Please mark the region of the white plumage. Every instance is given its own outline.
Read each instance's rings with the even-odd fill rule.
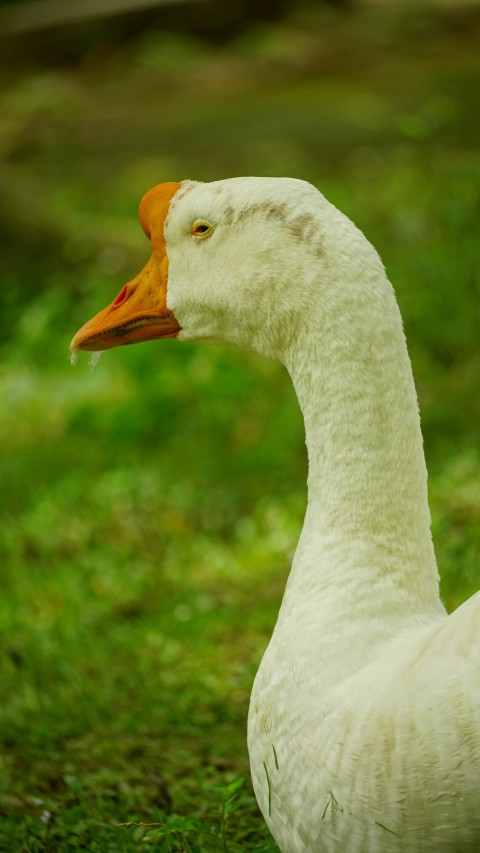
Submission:
[[[177,324],[178,339],[238,344],[282,361],[289,370],[304,417],[309,463],[307,514],[278,619],[253,687],[249,714],[248,739],[253,782],[259,805],[282,853],[452,853],[480,851],[480,595],[476,595],[448,617],[439,598],[437,569],[431,540],[425,466],[415,390],[398,307],[378,255],[358,229],[309,184],[291,179],[238,178],[206,184],[185,181],[171,196],[163,233],[168,258],[167,307]],[[204,236],[191,230],[194,222],[209,222],[211,230]]]

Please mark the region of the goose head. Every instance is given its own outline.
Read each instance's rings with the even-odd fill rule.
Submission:
[[[311,322],[313,304],[319,306],[321,314],[330,309],[336,281],[345,276],[349,261],[354,255],[356,268],[371,248],[358,230],[311,185],[301,180],[285,178],[235,178],[210,183],[188,182],[159,184],[142,198],[139,210],[141,224],[152,245],[152,256],[138,276],[124,286],[114,301],[81,328],[72,341],[71,349],[96,351],[156,338],[173,337],[179,340],[200,340],[217,344],[235,344],[283,361],[291,344]]]

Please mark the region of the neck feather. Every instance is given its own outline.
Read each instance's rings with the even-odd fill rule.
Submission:
[[[347,295],[348,302],[315,321],[315,310],[309,319],[309,328],[300,333],[284,359],[291,376],[304,417],[309,464],[307,514],[287,593],[292,593],[300,577],[303,590],[307,584],[321,596],[330,587],[352,604],[353,595],[356,607],[364,606],[383,615],[389,611],[397,616],[443,612],[438,593],[438,575],[431,537],[427,492],[427,477],[415,388],[400,317],[393,291],[381,270],[369,298]]]

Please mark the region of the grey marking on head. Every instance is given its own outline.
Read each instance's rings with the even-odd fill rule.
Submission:
[[[245,222],[249,217],[262,216],[267,220],[282,222],[288,234],[294,239],[306,243],[318,258],[324,258],[325,254],[322,237],[318,221],[315,215],[307,211],[289,216],[289,207],[288,202],[277,202],[272,199],[265,198],[247,203],[241,208],[236,207],[231,193],[222,185],[212,185],[211,189],[217,195],[224,195],[221,215],[218,222],[222,221],[227,226],[235,226]],[[184,182],[188,185],[182,185],[183,194],[196,184],[193,182]]]
[[[243,221],[251,216],[264,213],[267,218],[284,220],[287,206],[286,203],[280,204],[267,200],[264,200],[259,202],[255,202],[238,210],[235,222],[236,224]]]
[[[224,218],[225,224],[229,225],[232,224],[235,216],[235,211],[234,207],[230,204],[225,208],[224,214]]]
[[[315,255],[320,258],[324,256],[324,247],[316,217],[312,213],[304,212],[288,221],[287,227],[292,236],[297,237],[315,247]]]
[[[289,221],[289,229],[294,236],[299,236],[311,242],[317,233],[317,224],[315,218],[312,213],[304,212]]]

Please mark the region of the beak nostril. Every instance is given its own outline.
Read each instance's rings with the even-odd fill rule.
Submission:
[[[112,304],[112,307],[117,307],[123,303],[126,300],[128,292],[128,288],[126,284],[124,286]]]

